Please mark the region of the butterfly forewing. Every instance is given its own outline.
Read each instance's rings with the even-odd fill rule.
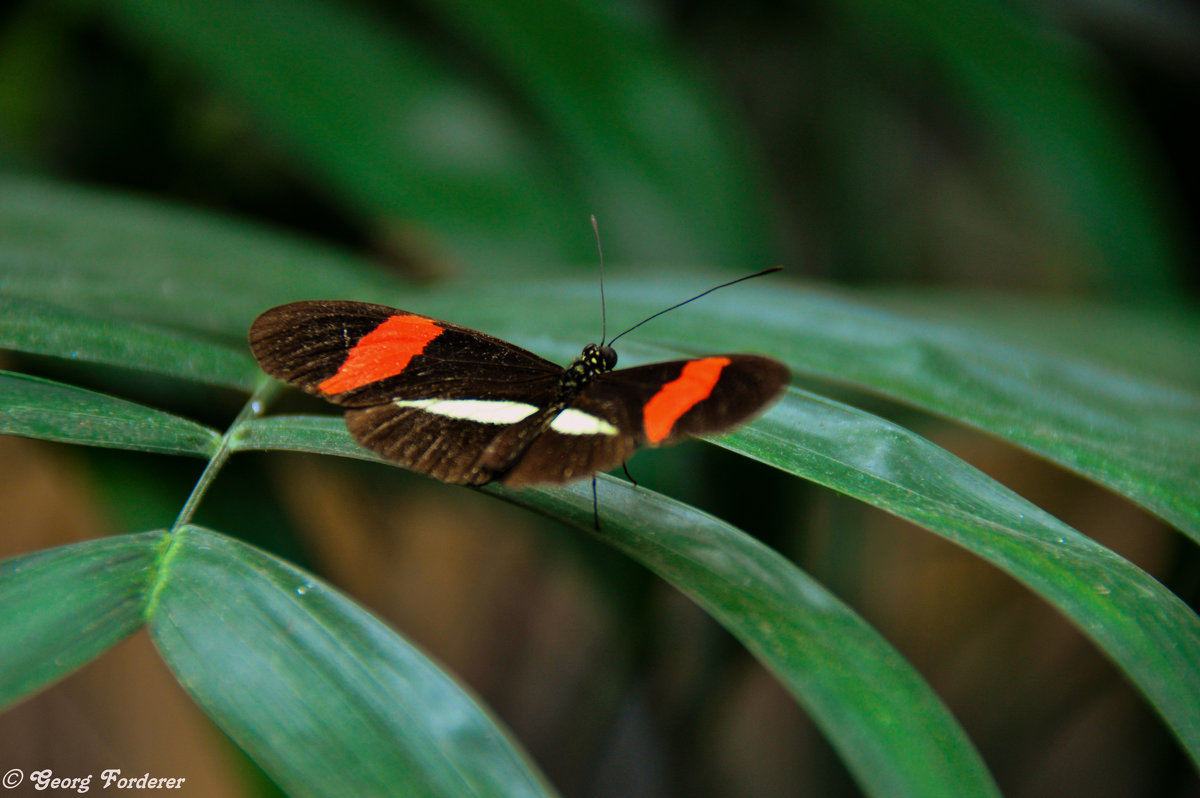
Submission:
[[[260,315],[251,326],[249,337],[252,352],[265,371],[312,394],[344,406],[357,407],[382,404],[398,398],[500,399],[552,391],[562,369],[557,365],[506,341],[460,326],[376,304],[342,301],[303,301],[276,307]]]
[[[463,327],[380,305],[342,301],[296,302],[267,311],[252,324],[249,337],[252,350],[265,371],[308,392],[349,408],[345,417],[349,431],[361,446],[411,469],[451,483],[484,484],[509,467],[554,410],[562,368],[506,341]]]

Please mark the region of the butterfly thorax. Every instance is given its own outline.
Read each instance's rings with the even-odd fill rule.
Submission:
[[[564,371],[560,380],[560,398],[564,403],[573,398],[597,376],[613,370],[617,362],[617,353],[610,346],[587,344],[582,352]]]
[[[561,412],[575,400],[595,377],[612,370],[617,360],[616,352],[610,347],[593,344],[588,344],[580,355],[560,375],[557,394],[552,401],[540,407],[535,414],[497,434],[480,453],[470,469],[470,476],[466,481],[477,484],[499,478],[521,458],[530,445],[549,429]]]

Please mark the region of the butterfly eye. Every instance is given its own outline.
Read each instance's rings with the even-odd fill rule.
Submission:
[[[612,347],[606,346],[601,346],[599,352],[601,357],[606,371],[614,369],[617,363],[618,357],[616,352]]]

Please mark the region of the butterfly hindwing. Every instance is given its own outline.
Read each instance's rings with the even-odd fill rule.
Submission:
[[[406,406],[399,400],[387,404],[349,409],[346,415],[346,426],[359,444],[385,458],[443,481],[456,484],[485,484],[506,471],[538,434],[547,411],[519,402],[498,402],[476,403],[471,400],[442,400],[416,400]]]
[[[638,448],[637,438],[629,433],[631,419],[634,415],[625,403],[591,397],[589,386],[565,408],[561,410],[529,445],[523,454],[499,480],[512,487],[539,484],[562,484],[614,469],[627,461]]]
[[[743,423],[779,395],[789,378],[787,369],[777,361],[753,355],[731,354],[689,360],[669,361],[598,374],[564,411],[581,414],[575,425],[556,425],[569,432],[556,430],[554,423],[531,443],[523,456],[499,479],[512,486],[553,482],[564,482],[620,467],[641,446],[670,445],[689,435],[717,434]]]

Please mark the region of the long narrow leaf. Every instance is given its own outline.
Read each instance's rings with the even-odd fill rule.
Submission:
[[[637,560],[692,598],[745,645],[811,713],[865,791],[873,796],[927,796],[998,795],[995,785],[971,744],[935,694],[908,663],[856,614],[784,557],[724,522],[668,498],[605,476],[599,498],[604,513],[598,537]],[[483,489],[588,530],[592,525],[592,493],[586,484],[566,487],[519,491],[489,485]]]
[[[780,406],[760,420],[719,441],[733,449],[881,507],[944,536],[1016,576],[1069,617],[1130,675],[1196,759],[1200,760],[1200,716],[1187,696],[1200,694],[1200,619],[1173,594],[1132,564],[1076,532],[950,454],[900,427],[843,405],[793,390]],[[244,448],[287,448],[355,456],[354,447],[337,416],[263,419],[247,425]],[[551,513],[540,495],[522,495],[521,501]],[[657,506],[643,508],[644,518],[656,518],[668,510]]]
[[[1184,602],[1136,566],[1077,532],[952,455],[911,432],[863,412],[793,389],[792,394],[764,419],[719,441],[728,447],[880,507],[935,532],[996,565],[1034,590],[1069,618],[1127,673],[1167,722],[1195,760],[1200,764],[1200,712],[1194,699],[1200,692],[1200,619]]]
[[[4,707],[61,677],[104,651],[140,627],[162,533],[147,533],[84,542],[16,557],[0,562],[0,707]]]
[[[146,321],[161,326],[205,331],[242,340],[250,320],[269,305],[293,299],[327,297],[376,300],[390,293],[392,284],[360,260],[311,241],[271,232],[230,219],[110,192],[83,189],[40,180],[0,177],[0,293],[106,317]]]
[[[291,795],[470,795],[538,796],[550,794],[540,775],[474,700],[418,651],[361,608],[311,575],[249,546],[198,527],[186,527],[177,534],[165,558],[158,587],[147,615],[155,645],[199,705]]]
[[[210,456],[217,446],[221,435],[213,430],[186,419],[111,396],[27,375],[0,371],[0,433],[85,445],[182,455]]]
[[[259,370],[245,347],[218,343],[206,338],[131,321],[99,317],[77,310],[68,310],[31,300],[0,296],[0,348],[89,362],[113,365],[211,384],[249,390],[257,382]]]
[[[912,290],[893,287],[870,292],[870,301],[898,311],[905,316],[931,320],[942,326],[962,326],[989,337],[1016,343],[1025,348],[1055,350],[1060,358],[1082,358],[1092,362],[1112,365],[1118,370],[1200,392],[1200,310],[1180,304],[1123,306],[1091,300],[1060,297],[1005,295],[1002,302],[993,294],[956,290]]]
[[[853,613],[781,556],[719,521],[649,491],[626,491],[617,482],[604,480],[602,539],[629,553],[691,596],[745,643],[788,686],[821,723],[860,781],[878,795],[960,795],[965,784],[981,795],[992,790],[988,776],[967,741],[939,701],[902,659]],[[281,448],[353,455],[354,446],[338,417],[275,417],[245,423],[236,448]],[[591,524],[591,491],[578,488],[517,491],[488,488],[510,500],[589,529]]]
[[[938,325],[777,282],[770,287],[742,285],[657,320],[636,339],[653,338],[677,351],[751,349],[782,356],[796,371],[876,391],[990,431],[1108,486],[1200,539],[1200,413],[1200,396],[1113,368],[1102,368],[1064,353],[1017,346],[973,333],[967,325]],[[158,255],[171,267],[170,284],[182,287],[155,305],[163,317],[212,324],[212,308],[221,308],[219,329],[233,336],[270,303],[296,294],[280,291],[278,274],[303,263],[307,296],[383,296],[390,292],[381,281],[353,277],[349,263],[289,242],[157,211],[123,200],[64,192],[19,181],[0,187],[0,221],[8,221],[0,247],[0,289],[55,302],[61,293],[85,306],[128,303],[145,306],[145,297],[165,295],[157,265],[142,260],[125,289],[130,300],[108,297],[118,260],[84,261],[96,272],[52,268],[67,258],[76,234],[129,254],[147,243],[130,235],[134,227],[163,225]],[[580,308],[596,306],[596,285],[589,280],[446,288],[423,296],[418,310],[482,328],[553,355],[572,357],[595,330],[581,334]],[[638,320],[695,292],[697,282],[660,278],[607,283],[614,319]],[[169,257],[179,239],[189,242],[189,256],[214,268],[214,288],[188,282],[188,274],[206,270],[182,269],[178,257]],[[250,271],[224,251],[239,247],[256,268]],[[627,338],[626,353],[637,356],[638,343]],[[65,226],[72,235],[54,235]]]
[[[622,357],[634,362],[676,352],[699,353],[737,349],[766,352],[784,360],[798,373],[878,393],[990,432],[1113,489],[1200,540],[1200,404],[1200,394],[1052,348],[1023,347],[974,332],[968,324],[944,325],[881,310],[843,297],[781,283],[763,287],[760,282],[732,289],[655,320],[650,331],[622,340]],[[578,281],[544,282],[518,286],[492,286],[456,291],[438,299],[458,319],[530,345],[562,338],[580,325],[578,308],[595,299],[595,287]],[[606,283],[610,313],[635,321],[692,294],[704,284],[659,279],[650,283],[610,280]],[[513,306],[539,309],[536,332],[520,314],[504,313]],[[644,346],[653,337],[655,349]]]

